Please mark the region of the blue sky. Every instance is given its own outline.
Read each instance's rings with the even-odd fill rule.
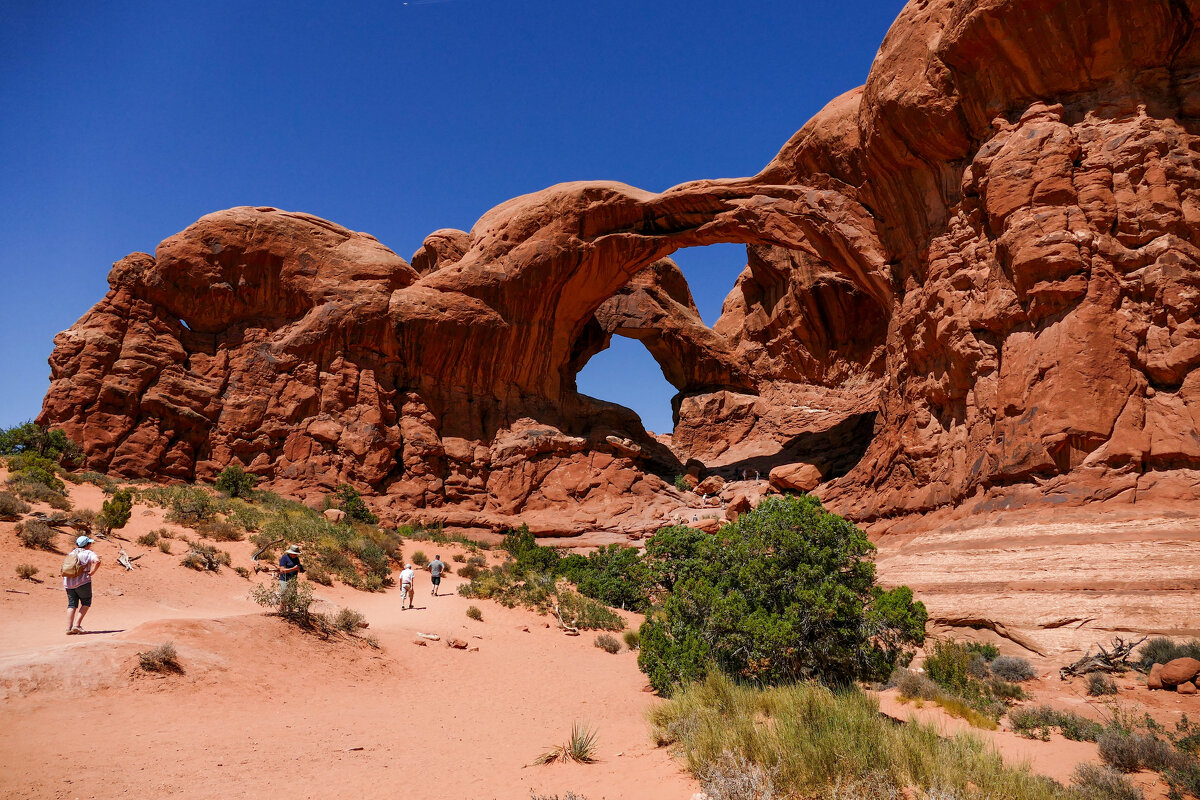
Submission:
[[[898,0],[858,2],[659,0],[414,0],[384,3],[7,3],[0,7],[0,270],[5,303],[0,319],[0,426],[10,426],[36,415],[47,386],[52,339],[103,296],[110,264],[132,251],[147,251],[207,212],[238,205],[268,205],[316,214],[376,236],[406,259],[437,227],[469,228],[484,211],[510,197],[570,179],[613,179],[657,191],[688,180],[754,174],[827,100],[863,82],[879,44],[903,3]],[[595,358],[579,377],[580,390],[636,409],[651,430],[669,430],[671,389],[639,343],[623,341]],[[719,246],[678,253],[706,322],[711,324],[745,259],[741,247]]]

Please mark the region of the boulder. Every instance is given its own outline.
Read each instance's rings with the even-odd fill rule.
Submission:
[[[1168,662],[1163,666],[1159,676],[1164,687],[1175,687],[1187,682],[1193,681],[1200,673],[1200,660],[1192,658],[1179,658]]]
[[[822,477],[821,471],[813,464],[802,462],[777,466],[770,471],[768,479],[770,486],[779,491],[791,491],[808,492],[814,489],[821,483]]]
[[[1152,666],[1147,678],[1146,686],[1150,690],[1160,690],[1164,688],[1161,678],[1163,664],[1154,663]]]
[[[1176,691],[1180,694],[1191,695],[1197,694],[1197,688],[1194,682],[1189,681],[1180,684],[1176,687]]]
[[[343,510],[331,508],[323,511],[323,515],[327,520],[336,524],[344,521],[346,517],[346,514]]]
[[[721,477],[717,475],[710,475],[699,483],[693,490],[696,494],[707,495],[713,495],[719,493],[725,484],[725,480]]]

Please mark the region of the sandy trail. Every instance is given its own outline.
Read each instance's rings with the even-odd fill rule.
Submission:
[[[647,692],[633,652],[610,655],[593,646],[594,633],[568,638],[531,612],[458,597],[456,575],[443,580],[443,597],[431,597],[428,575],[419,575],[415,610],[400,610],[398,590],[372,595],[340,586],[316,588],[324,607],[350,606],[364,613],[383,650],[355,641],[323,641],[265,615],[247,597],[251,583],[230,570],[203,575],[179,566],[181,542],[170,556],[129,542],[97,542],[106,566],[97,574],[87,636],[64,636],[65,599],[56,575],[68,538],[61,536],[60,553],[36,552],[17,546],[11,523],[0,523],[0,590],[0,617],[0,798],[256,797],[423,797],[512,799],[572,791],[590,798],[689,798],[698,788],[666,751],[652,745],[644,712],[660,700]],[[564,741],[576,719],[598,729],[598,763],[526,766],[548,747]],[[186,673],[160,679],[137,671],[137,653],[168,640],[175,642]],[[161,511],[138,508],[123,535],[131,539],[163,524]],[[441,642],[413,645],[417,631],[464,639],[477,651],[454,650]],[[93,487],[72,487],[76,505],[99,507],[100,495]],[[38,565],[42,585],[15,578],[15,563]],[[448,563],[456,548],[409,542],[404,551],[439,552]],[[144,566],[128,573],[114,564],[121,545]],[[250,544],[232,543],[234,565],[249,565]],[[483,610],[483,622],[467,619],[464,611],[472,602]]]

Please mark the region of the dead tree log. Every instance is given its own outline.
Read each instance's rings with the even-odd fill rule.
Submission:
[[[1135,667],[1129,660],[1132,653],[1147,637],[1128,642],[1116,635],[1107,649],[1100,643],[1095,644],[1099,652],[1093,654],[1090,647],[1085,655],[1072,664],[1062,667],[1059,672],[1061,680],[1096,672],[1109,673],[1123,673]]]

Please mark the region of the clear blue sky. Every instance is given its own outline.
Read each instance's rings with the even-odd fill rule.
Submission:
[[[294,2],[112,3],[9,2],[0,6],[0,259],[4,303],[0,321],[0,426],[10,426],[36,415],[47,386],[52,338],[103,296],[110,263],[133,251],[147,251],[207,212],[238,205],[267,205],[316,214],[377,237],[406,259],[437,227],[469,228],[484,211],[510,197],[570,179],[614,179],[657,191],[688,180],[754,174],[827,100],[863,82],[882,37],[904,3],[898,0],[849,3],[794,0],[413,0],[402,2],[347,4]],[[634,408],[652,430],[669,430],[671,389],[640,344],[620,340],[579,375],[581,390]],[[678,254],[706,322],[712,323],[745,258],[741,248],[717,246]]]

